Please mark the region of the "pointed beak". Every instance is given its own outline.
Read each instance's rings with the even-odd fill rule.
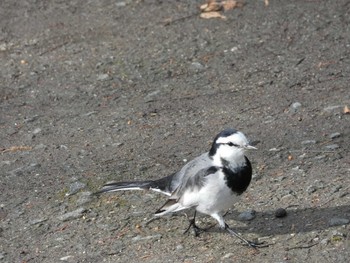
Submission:
[[[252,150],[257,150],[257,148],[251,145],[248,144],[244,146],[245,149]]]

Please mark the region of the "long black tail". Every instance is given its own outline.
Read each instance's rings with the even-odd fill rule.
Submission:
[[[123,190],[149,190],[151,186],[153,181],[149,181],[151,180],[147,181],[123,182],[113,182],[105,184],[100,191],[96,192],[96,194],[100,194],[102,193],[118,191]]]
[[[172,183],[172,179],[174,175],[172,175],[156,180],[135,181],[123,182],[114,182],[105,184],[100,191],[99,191],[94,194],[100,194],[110,192],[125,190],[151,190],[162,193],[168,195],[170,195],[174,189],[171,188],[173,188]]]

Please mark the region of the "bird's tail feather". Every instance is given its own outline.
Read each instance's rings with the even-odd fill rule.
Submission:
[[[124,182],[113,182],[105,184],[100,191],[99,191],[94,194],[100,194],[110,192],[125,190],[148,190],[150,189],[153,182],[154,181],[149,180],[148,181]]]
[[[99,191],[94,194],[102,194],[102,193],[118,191],[123,190],[151,190],[162,193],[166,195],[170,196],[173,190],[172,181],[174,174],[173,174],[166,177],[156,180],[135,181],[119,182],[113,182],[105,184],[100,191]]]

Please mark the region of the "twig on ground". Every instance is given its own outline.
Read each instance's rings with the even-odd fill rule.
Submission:
[[[316,242],[316,243],[308,245],[302,246],[298,246],[287,248],[284,250],[288,251],[296,249],[305,249],[310,248],[320,243],[318,242]]]

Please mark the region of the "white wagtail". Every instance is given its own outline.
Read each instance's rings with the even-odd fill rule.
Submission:
[[[195,208],[195,213],[189,228],[185,232],[192,226],[197,234],[200,229],[196,226],[195,221],[196,211],[210,216],[217,220],[221,228],[226,230],[232,235],[237,237],[246,244],[252,247],[258,247],[262,245],[245,239],[229,227],[225,222],[223,217],[223,213],[234,205],[238,198],[247,188],[250,183],[252,176],[252,169],[250,161],[244,154],[245,149],[257,149],[251,145],[243,133],[234,129],[225,129],[216,136],[212,144],[210,151],[201,155],[184,165],[180,171],[160,179],[156,180],[152,180],[128,182],[116,182],[108,183],[97,193],[112,192],[122,190],[151,190],[162,193],[169,196],[167,201],[161,208],[156,211],[155,215],[160,216],[190,208]]]

